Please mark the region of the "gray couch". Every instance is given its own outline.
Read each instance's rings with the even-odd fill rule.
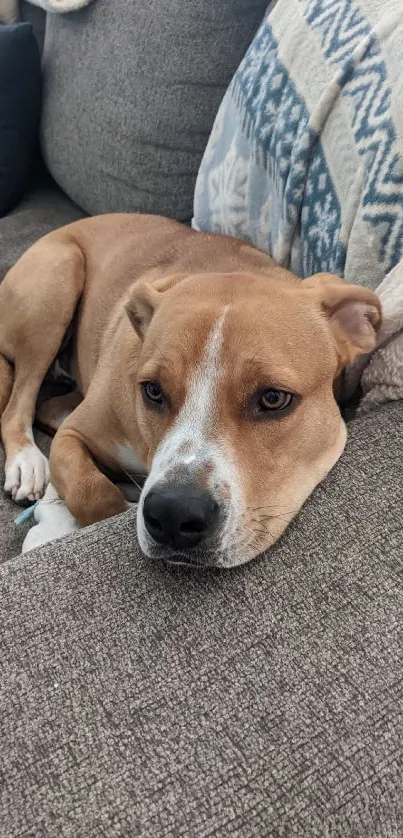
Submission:
[[[402,404],[396,403],[364,419],[351,421],[347,452],[276,547],[258,561],[233,571],[190,572],[157,567],[138,552],[133,513],[112,519],[20,558],[18,554],[24,531],[14,526],[15,506],[5,498],[1,499],[0,636],[0,838],[133,838],[270,838],[401,838],[403,832],[403,565]],[[29,244],[47,231],[89,212],[119,209],[151,209],[186,219],[191,215],[192,190],[198,164],[220,99],[266,5],[253,0],[157,0],[143,5],[135,0],[98,0],[78,14],[48,19],[44,56],[45,89],[42,148],[49,167],[70,198],[40,169],[20,206],[0,222],[1,276]]]

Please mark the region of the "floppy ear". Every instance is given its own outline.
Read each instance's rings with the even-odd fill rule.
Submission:
[[[303,281],[302,285],[308,292],[316,297],[328,319],[338,350],[341,369],[354,361],[358,356],[366,354],[373,350],[376,344],[376,337],[381,324],[382,316],[380,300],[374,292],[359,286],[354,286],[330,274],[317,274]]]
[[[146,332],[155,311],[159,304],[161,295],[154,287],[145,282],[139,282],[135,287],[125,307],[126,311],[134,329],[140,338],[143,338]]]
[[[186,275],[182,274],[170,274],[157,279],[152,285],[145,281],[136,283],[129,299],[126,305],[126,311],[133,326],[139,337],[143,338],[151,321],[153,316],[161,301],[164,293],[184,279]]]

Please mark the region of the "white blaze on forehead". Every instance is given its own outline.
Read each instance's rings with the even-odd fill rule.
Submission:
[[[226,305],[208,336],[202,358],[189,380],[185,401],[170,432],[165,439],[157,452],[152,467],[152,473],[160,472],[172,465],[180,464],[194,468],[206,460],[209,454],[214,460],[214,450],[216,446],[209,438],[214,416],[222,365],[223,328],[228,309]]]
[[[228,309],[227,305],[211,331],[207,341],[204,354],[201,361],[190,380],[186,399],[183,407],[177,419],[176,425],[186,425],[192,428],[193,433],[198,432],[202,434],[205,430],[210,429],[216,401],[218,384],[222,367],[222,357],[223,327]]]

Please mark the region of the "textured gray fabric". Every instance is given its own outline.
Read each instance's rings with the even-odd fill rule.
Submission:
[[[82,11],[66,15],[48,15],[44,51],[44,103],[42,127],[42,142],[44,157],[53,176],[70,197],[90,214],[118,211],[152,212],[187,220],[191,219],[194,185],[198,168],[218,107],[231,78],[263,16],[268,0],[149,0],[97,0]]]
[[[38,239],[52,230],[83,217],[84,213],[64,195],[47,174],[41,172],[34,180],[31,187],[19,205],[9,214],[0,220],[0,280],[26,249]]]
[[[401,838],[403,831],[403,566],[402,403],[351,424],[349,450],[269,557],[234,571],[196,573],[157,567],[138,553],[132,512],[4,565],[0,570],[0,627],[1,682],[0,713],[1,773],[0,838],[118,838],[230,838]]]

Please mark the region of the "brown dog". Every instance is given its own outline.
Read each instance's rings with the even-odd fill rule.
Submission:
[[[39,524],[31,530],[25,549],[63,534],[78,525],[84,526],[124,511],[128,507],[121,491],[96,465],[132,473],[149,472],[138,505],[138,537],[143,551],[150,557],[227,567],[244,563],[274,543],[342,453],[347,434],[334,394],[335,383],[346,364],[373,348],[381,318],[378,298],[369,290],[348,285],[332,275],[317,275],[302,282],[252,246],[229,237],[198,233],[176,222],[153,216],[116,214],[79,221],[46,236],[27,251],[5,278],[0,288],[0,404],[2,436],[6,454],[6,489],[17,501],[41,498],[49,478],[48,463],[33,442],[32,425],[39,388],[73,322],[72,373],[82,399],[69,415],[60,401],[41,408],[41,422],[61,424],[51,445],[49,500],[57,494],[66,504],[39,503],[36,514]]]

